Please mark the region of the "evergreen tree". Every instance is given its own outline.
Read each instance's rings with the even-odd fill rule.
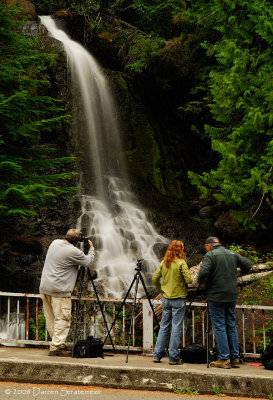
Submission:
[[[265,198],[268,204],[272,206],[273,192],[273,85],[273,5],[267,0],[210,0],[207,5],[206,11],[200,16],[200,9],[195,13],[196,23],[201,20],[203,24],[213,24],[220,37],[214,43],[206,40],[203,44],[208,56],[217,62],[211,66],[208,76],[209,92],[207,98],[207,103],[214,120],[213,124],[205,126],[205,131],[211,142],[212,149],[218,153],[220,158],[218,166],[214,169],[201,175],[191,172],[189,174],[190,179],[201,191],[203,198],[212,195],[219,201],[229,205],[232,210],[231,215],[239,220],[244,225],[255,228],[256,222],[253,217],[259,206],[260,201]]]
[[[74,194],[77,188],[66,186],[65,181],[72,178],[73,172],[62,172],[63,166],[74,161],[75,157],[58,157],[54,156],[55,149],[50,146],[45,146],[42,139],[61,126],[68,116],[64,115],[59,101],[43,94],[50,85],[48,73],[56,61],[56,55],[46,53],[42,51],[38,41],[24,35],[20,29],[23,23],[18,9],[7,5],[1,0],[0,5],[0,122],[1,129],[0,134],[0,209],[1,223],[6,223],[11,229],[15,229],[13,222],[21,218],[26,218],[36,214],[38,206],[48,206],[59,199]]]

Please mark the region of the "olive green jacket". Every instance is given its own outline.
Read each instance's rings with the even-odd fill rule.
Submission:
[[[199,272],[198,277],[199,284],[205,282],[207,293],[207,300],[214,302],[234,302],[237,298],[237,268],[240,268],[241,275],[245,274],[249,272],[253,263],[246,258],[238,254],[227,249],[226,250],[222,245],[215,247],[204,256]]]
[[[160,265],[155,272],[153,276],[152,280],[157,289],[162,293],[165,298],[172,299],[177,298],[186,297],[187,293],[187,284],[192,283],[192,277],[190,273],[187,265],[185,261],[181,259],[176,258],[170,265],[167,269],[163,260]],[[160,278],[162,278],[162,281],[160,285]]]

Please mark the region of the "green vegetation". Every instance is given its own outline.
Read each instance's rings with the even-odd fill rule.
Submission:
[[[222,395],[221,390],[219,386],[215,386],[214,385],[213,390],[214,395],[223,397],[224,396],[226,395],[224,394],[223,393]]]
[[[227,204],[231,210],[230,215],[235,218],[245,227],[255,229],[258,222],[254,217],[259,205],[264,199],[271,207],[273,196],[273,176],[272,172],[273,152],[273,137],[272,118],[273,104],[272,100],[273,86],[271,77],[273,69],[272,54],[273,9],[271,2],[253,0],[246,2],[242,0],[235,1],[225,0],[209,1],[203,15],[196,15],[195,21],[202,19],[204,26],[213,22],[213,28],[219,35],[219,40],[213,41],[208,39],[202,43],[207,55],[213,63],[207,72],[208,84],[208,90],[205,94],[204,100],[213,118],[212,124],[205,124],[205,133],[210,138],[212,149],[219,154],[219,162],[216,168],[203,174],[189,173],[190,180],[200,189],[202,197],[214,196],[220,204]]]
[[[2,224],[7,223],[9,229],[15,231],[16,226],[13,222],[36,215],[38,207],[47,207],[58,200],[66,198],[75,192],[78,188],[66,186],[64,182],[71,179],[74,174],[63,170],[64,166],[74,161],[75,157],[62,157],[54,156],[55,148],[51,145],[47,145],[69,117],[65,115],[59,101],[45,94],[50,87],[50,74],[56,63],[56,55],[45,52],[37,40],[28,37],[22,33],[21,28],[23,21],[17,8],[5,5],[1,0],[0,5],[0,38],[1,42],[0,53],[0,122],[1,126],[0,141],[0,215]]]
[[[41,341],[45,340],[46,336],[46,322],[45,318],[43,314],[39,314],[38,317],[38,338],[37,340]],[[32,340],[36,340],[36,322],[34,318],[32,316],[29,320],[29,325],[30,339]],[[50,340],[50,336],[48,333],[47,338],[47,340]]]
[[[174,385],[173,388],[174,393],[181,394],[199,394],[197,390],[193,390],[185,387],[184,386],[180,388],[178,386]]]
[[[245,247],[247,248],[242,248],[242,246],[234,244],[233,244],[229,246],[229,249],[243,256],[248,258],[255,264],[262,261],[261,258],[256,250],[253,249],[249,246]]]
[[[229,246],[229,249],[240,254],[241,255],[250,259],[254,264],[261,263],[272,264],[273,262],[273,256],[272,252],[271,252],[264,254],[260,254],[254,249],[250,246],[247,246],[243,247],[234,243]]]

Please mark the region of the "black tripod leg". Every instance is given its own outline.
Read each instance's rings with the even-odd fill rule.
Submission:
[[[109,336],[110,338],[111,344],[115,353],[116,353],[116,351],[110,333],[106,319],[104,314],[102,305],[93,280],[89,268],[88,269],[88,275],[93,287],[97,300],[103,318],[106,328],[108,334],[107,337]]]
[[[73,341],[72,354],[72,358],[74,355],[74,351],[76,340],[77,329],[79,314],[80,304],[82,292],[83,280],[84,282],[85,269],[84,267],[80,267],[80,270],[79,270],[77,279],[80,279],[80,283],[78,296],[76,314],[76,320],[74,326],[74,334]]]
[[[207,316],[206,331],[206,337],[207,335],[206,339],[207,343],[206,342],[207,346],[207,368],[209,368],[209,310],[208,305],[207,303],[207,308],[206,312]]]
[[[185,316],[187,316],[188,312],[190,309],[192,304],[200,289],[200,285],[199,284],[195,291],[192,298],[185,311]]]
[[[139,274],[135,274],[137,275],[136,282],[135,290],[134,299],[132,307],[131,320],[130,329],[128,339],[128,344],[126,358],[126,363],[128,363],[128,357],[130,344],[133,330],[133,323],[135,315],[135,311],[136,301],[137,294],[139,281]]]
[[[135,274],[134,278],[124,298],[120,307],[117,312],[116,316],[113,321],[105,339],[103,343],[103,347],[105,343],[112,330],[114,325],[115,325],[116,321],[119,316],[119,314],[123,307],[129,294],[132,287],[136,279],[136,275],[138,274]]]
[[[141,273],[139,273],[140,279],[142,283],[146,296],[148,300],[154,316],[157,326],[159,326],[159,322],[156,315],[154,310],[153,305],[150,298],[144,281],[143,277]]]

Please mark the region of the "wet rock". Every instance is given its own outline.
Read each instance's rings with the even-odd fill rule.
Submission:
[[[168,247],[168,244],[164,243],[155,243],[153,246],[153,250],[160,261],[164,256]]]
[[[43,254],[43,247],[41,241],[36,238],[30,236],[24,235],[19,235],[21,236],[16,236],[9,244],[9,252],[17,253],[22,254],[33,254],[31,255]]]
[[[223,236],[227,239],[235,240],[242,239],[243,235],[243,233],[240,227],[239,226],[238,222],[229,215],[229,212],[226,212],[218,217],[218,218],[214,224],[215,227],[220,234],[219,236]]]
[[[200,209],[198,213],[201,217],[205,218],[214,217],[217,211],[216,207],[214,206],[205,206]]]

